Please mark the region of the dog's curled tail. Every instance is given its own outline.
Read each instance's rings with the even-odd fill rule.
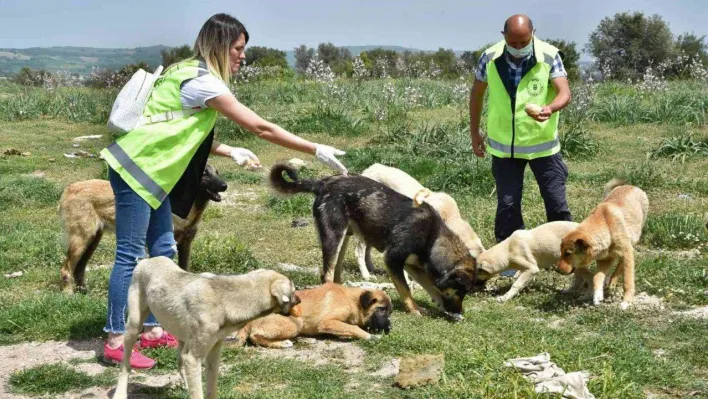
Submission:
[[[609,182],[605,184],[603,194],[603,199],[607,197],[614,188],[624,185],[625,185],[629,184],[627,182],[621,179],[616,178],[612,178]]]
[[[272,168],[270,174],[270,182],[272,187],[278,192],[284,194],[293,194],[306,192],[318,194],[320,187],[320,181],[314,180],[303,180],[299,179],[295,168],[283,163],[279,163]],[[284,171],[292,181],[287,181],[283,175]]]
[[[421,188],[413,197],[414,208],[415,207],[420,207],[427,197],[431,194],[430,190],[426,188]]]

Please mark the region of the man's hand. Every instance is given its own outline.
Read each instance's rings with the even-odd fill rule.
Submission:
[[[536,115],[531,114],[529,115],[537,121],[542,122],[543,122],[547,120],[551,117],[553,111],[552,110],[550,106],[543,106],[540,112]]]
[[[472,149],[474,153],[477,157],[483,158],[485,156],[486,148],[484,141],[484,139],[479,131],[476,131],[471,134],[472,145]]]

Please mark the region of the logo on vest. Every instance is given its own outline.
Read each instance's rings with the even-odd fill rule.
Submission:
[[[536,96],[540,95],[544,87],[543,84],[539,78],[533,77],[535,78],[532,78],[527,86],[528,91],[532,96]]]

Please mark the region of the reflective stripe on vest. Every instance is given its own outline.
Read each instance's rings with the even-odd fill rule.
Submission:
[[[551,141],[535,145],[529,146],[523,146],[515,145],[513,149],[515,153],[524,154],[529,154],[551,150],[556,146],[560,144],[559,140],[557,138]],[[488,139],[489,146],[494,149],[507,153],[511,153],[512,149],[512,146],[503,144],[496,141],[492,139]]]
[[[167,198],[168,194],[134,162],[116,142],[105,148],[125,170],[144,188],[161,203],[163,201]]]

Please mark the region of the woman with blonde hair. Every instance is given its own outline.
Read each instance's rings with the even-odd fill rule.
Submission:
[[[108,288],[107,341],[104,346],[104,359],[118,364],[122,361],[128,288],[137,262],[146,256],[144,249],[146,245],[150,257],[161,256],[174,257],[176,250],[172,222],[172,213],[185,218],[194,201],[197,187],[209,154],[230,157],[240,166],[259,166],[260,162],[254,153],[244,148],[237,148],[213,141],[213,128],[218,115],[222,115],[263,139],[283,147],[314,155],[320,162],[344,174],[348,171],[336,157],[345,153],[332,147],[307,141],[262,118],[237,100],[226,86],[245,58],[245,47],[249,38],[248,32],[238,20],[226,14],[215,14],[203,25],[194,45],[194,57],[168,67],[156,82],[143,114],[149,120],[152,115],[154,122],[139,127],[119,138],[100,153],[109,165],[109,179],[115,195],[116,221],[116,257]],[[162,329],[153,315],[149,316],[139,343],[140,348],[178,345],[173,336]],[[131,366],[135,368],[152,368],[156,362],[132,348]]]

